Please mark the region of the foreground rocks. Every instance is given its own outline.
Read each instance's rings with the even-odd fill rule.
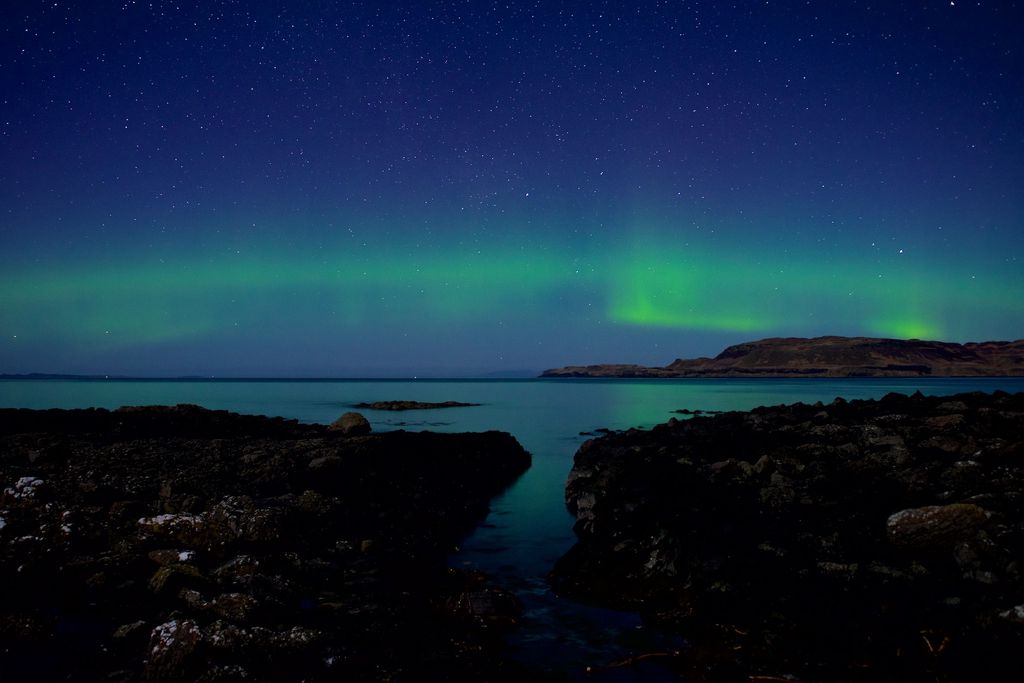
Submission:
[[[446,555],[485,515],[489,501],[529,466],[529,456],[509,434],[365,433],[369,427],[351,415],[335,428],[179,406],[104,410],[58,411],[0,410],[0,642],[0,671],[11,680],[207,681],[318,680],[504,680],[520,675],[502,661],[495,633],[515,620],[517,602],[478,576],[447,570]]]
[[[670,422],[648,431],[631,430],[586,442],[577,453],[567,486],[567,504],[577,518],[578,544],[559,562],[552,577],[556,588],[577,598],[641,611],[648,620],[682,636],[678,650],[653,658],[685,680],[918,681],[1020,680],[1019,649],[1024,642],[1024,394],[994,393],[937,398],[891,394],[880,400],[785,406]]]

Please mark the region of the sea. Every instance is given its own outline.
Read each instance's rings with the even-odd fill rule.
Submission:
[[[360,402],[398,400],[470,402],[480,406],[397,412],[361,410],[376,431],[403,430],[448,432],[498,430],[511,432],[533,456],[532,468],[492,503],[489,516],[449,559],[451,566],[479,570],[491,576],[495,584],[513,592],[525,606],[522,619],[508,640],[509,655],[535,668],[556,672],[572,680],[584,680],[587,667],[608,671],[607,665],[639,653],[681,646],[670,636],[644,626],[637,615],[581,605],[552,593],[546,578],[556,560],[574,544],[573,520],[564,506],[564,485],[577,448],[600,429],[648,428],[672,418],[675,410],[745,410],[764,405],[881,397],[890,392],[946,395],[971,391],[1024,392],[1024,378],[802,379],[726,379],[293,380],[0,380],[0,407],[43,408],[73,408],[190,403],[209,408],[298,419],[305,422],[328,423]]]

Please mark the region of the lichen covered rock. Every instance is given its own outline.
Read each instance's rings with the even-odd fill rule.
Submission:
[[[980,507],[973,504],[958,503],[956,504],[927,506],[900,511],[890,516],[886,524],[889,540],[896,545],[911,548],[952,548],[957,542],[969,540],[987,523],[989,515]]]

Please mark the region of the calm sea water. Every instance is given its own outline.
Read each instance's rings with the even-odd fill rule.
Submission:
[[[477,407],[394,413],[362,410],[377,431],[400,429],[450,432],[498,429],[513,433],[533,456],[533,467],[492,505],[491,515],[451,559],[451,564],[479,569],[495,577],[497,583],[515,592],[527,608],[511,645],[514,655],[533,664],[564,671],[580,671],[583,666],[603,663],[655,646],[660,636],[643,629],[635,615],[583,607],[550,594],[545,578],[556,559],[573,544],[572,520],[564,508],[563,486],[584,431],[650,426],[668,420],[675,409],[740,410],[779,403],[829,401],[835,398],[877,398],[891,391],[943,395],[967,391],[1024,391],[1024,378],[981,379],[761,380],[423,380],[265,381],[126,381],[0,380],[0,407],[53,408],[100,407],[113,408],[124,405],[193,403],[214,409],[288,417],[327,424],[358,402],[384,400],[456,401],[482,403]]]

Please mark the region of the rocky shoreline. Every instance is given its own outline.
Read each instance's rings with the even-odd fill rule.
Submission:
[[[512,596],[488,585],[483,577],[446,568],[447,553],[486,515],[489,501],[529,467],[530,457],[509,434],[369,433],[369,425],[357,414],[346,415],[330,427],[181,406],[93,410],[0,410],[0,580],[5,598],[0,607],[0,671],[14,680],[196,681],[347,680],[515,680],[523,674],[501,657],[498,633],[515,620],[517,604]]]
[[[1020,680],[1019,645],[1024,642],[1024,395],[971,393],[945,398],[891,394],[878,401],[836,401],[830,404],[778,406],[670,422],[648,431],[631,430],[588,441],[579,449],[566,487],[567,504],[576,517],[577,545],[559,561],[551,577],[556,589],[574,598],[642,612],[649,623],[679,634],[679,648],[635,660],[688,681],[933,681]]]

